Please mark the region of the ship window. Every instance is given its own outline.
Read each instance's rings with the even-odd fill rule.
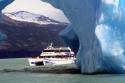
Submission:
[[[70,50],[45,50],[42,52],[70,52]]]
[[[59,50],[55,50],[55,52],[61,52]]]
[[[70,50],[60,50],[60,52],[70,52]]]
[[[44,50],[44,52],[54,52],[54,50]]]

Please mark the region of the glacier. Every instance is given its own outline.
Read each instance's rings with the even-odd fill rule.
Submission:
[[[71,24],[64,30],[59,34],[63,41],[72,48],[72,49],[76,54],[77,59],[76,63],[81,70],[81,73],[85,74],[102,73],[125,73],[125,47],[125,33],[124,35],[125,28],[124,30],[125,22],[124,24],[125,18],[125,8],[124,10],[125,5],[125,1],[123,0],[40,0],[46,2],[47,2],[58,8],[62,10],[69,20]],[[14,0],[0,0],[0,7],[1,10],[6,6]],[[5,5],[1,6],[4,2]]]

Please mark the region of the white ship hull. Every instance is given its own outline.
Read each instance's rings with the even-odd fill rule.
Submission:
[[[75,58],[68,58],[64,59],[58,58],[38,58],[40,59],[36,58],[30,58],[28,59],[29,61],[30,66],[34,66],[47,65],[60,65],[67,64],[71,64],[75,63]]]
[[[71,64],[75,63],[75,59],[74,58],[68,59],[63,59],[51,58],[45,58],[47,59],[43,59],[44,66],[45,65],[60,65],[67,64]]]

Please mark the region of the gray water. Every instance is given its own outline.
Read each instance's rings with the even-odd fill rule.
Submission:
[[[16,70],[24,68],[28,66],[28,62],[27,59],[3,59],[5,60],[0,60],[0,83],[125,83],[125,75],[123,74],[114,74],[98,75],[89,75],[73,74],[59,74],[49,73],[51,74],[47,73],[39,73],[23,72],[16,72],[18,71],[14,72],[15,71],[11,72],[2,72],[2,70],[7,69],[11,69],[9,70],[14,69],[12,70],[16,69]]]

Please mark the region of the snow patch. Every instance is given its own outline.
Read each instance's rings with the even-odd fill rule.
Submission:
[[[3,14],[14,20],[27,22],[31,22],[43,25],[48,24],[61,24],[61,22],[53,20],[54,19],[51,19],[48,17],[41,15],[37,14],[33,14],[29,12],[23,11],[18,11],[20,12],[5,13]]]

